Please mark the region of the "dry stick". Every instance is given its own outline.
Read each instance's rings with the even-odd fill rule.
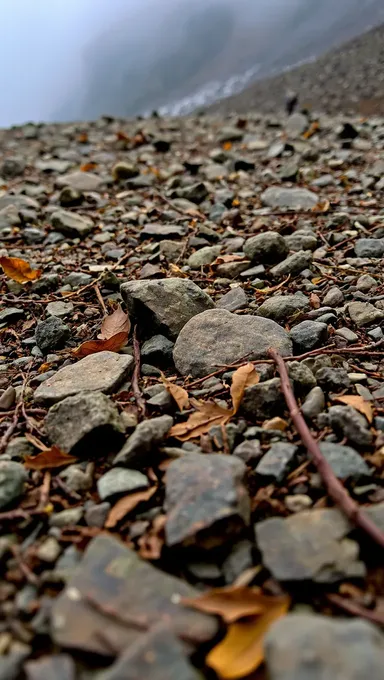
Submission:
[[[281,381],[281,388],[285,398],[292,420],[318,471],[330,496],[336,504],[343,512],[350,521],[362,529],[380,546],[384,548],[384,534],[370,519],[360,508],[350,496],[344,487],[335,476],[333,471],[327,460],[323,457],[318,444],[311,434],[304,418],[301,413],[293,393],[288,374],[284,360],[278,352],[272,347],[268,353],[273,359],[277,366]]]
[[[351,600],[347,599],[336,594],[331,593],[326,596],[331,603],[353,615],[361,617],[381,626],[384,626],[384,616],[374,611],[361,606]]]
[[[109,315],[108,314],[108,311],[105,304],[100,291],[98,284],[97,283],[94,285],[94,289],[99,302],[105,316]]]
[[[0,455],[4,452],[10,439],[16,428],[18,424],[20,411],[22,408],[22,403],[23,402],[19,401],[15,409],[13,419],[0,441]]]
[[[134,369],[132,379],[132,386],[135,399],[143,417],[145,417],[146,407],[139,385],[140,374],[141,364],[140,345],[137,336],[137,324],[134,328],[133,338],[134,360]]]

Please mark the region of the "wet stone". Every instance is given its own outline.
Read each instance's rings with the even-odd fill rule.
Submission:
[[[297,447],[288,443],[279,442],[273,444],[267,452],[265,453],[255,469],[255,472],[261,477],[278,482],[282,482],[292,467],[297,451]]]
[[[136,428],[114,460],[114,465],[123,465],[129,467],[141,469],[151,466],[152,460],[152,455],[164,440],[173,423],[173,417],[166,415],[142,421]]]
[[[167,516],[165,529],[166,543],[169,547],[178,545],[187,546],[193,545],[208,548],[223,544],[249,524],[250,518],[250,502],[247,490],[244,485],[245,465],[239,458],[220,454],[208,454],[204,455],[192,453],[172,462],[167,469],[166,478],[166,494],[165,505]]]

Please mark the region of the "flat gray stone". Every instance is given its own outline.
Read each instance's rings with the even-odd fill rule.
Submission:
[[[19,463],[7,460],[2,460],[0,463],[0,509],[4,508],[19,498],[23,494],[24,488],[24,484],[27,479],[27,473],[24,467]]]
[[[315,233],[308,229],[301,229],[303,230],[298,230],[289,235],[284,238],[286,244],[289,250],[293,251],[308,250],[312,251],[316,249],[317,245],[317,238]]]
[[[131,492],[146,488],[150,485],[147,476],[138,471],[119,467],[113,467],[113,468],[101,476],[97,482],[97,488],[101,501],[105,501],[109,500],[117,495],[122,495],[131,493]]]
[[[319,447],[321,452],[331,466],[334,473],[339,479],[355,478],[356,479],[373,474],[367,464],[360,454],[351,447],[330,442],[320,442]]]
[[[132,370],[134,361],[132,356],[126,355],[120,355],[115,353],[104,351],[86,357],[74,364],[62,368],[38,387],[34,395],[34,401],[39,404],[53,404],[66,398],[85,391],[112,393],[128,376]]]
[[[22,308],[9,307],[0,311],[0,324],[6,324],[10,323],[15,322],[24,316],[25,312]]]
[[[305,418],[310,419],[315,417],[324,411],[325,405],[325,396],[323,390],[318,386],[312,388],[307,395],[301,407],[301,411]]]
[[[191,375],[195,377],[202,377],[214,371],[218,366],[230,364],[245,357],[250,360],[268,358],[268,351],[270,347],[276,348],[282,355],[286,356],[292,354],[292,345],[288,335],[284,329],[273,321],[256,316],[245,315],[241,316],[233,314],[223,309],[208,310],[192,318],[184,327],[177,338],[173,354],[175,366],[182,375]]]
[[[380,258],[384,256],[384,239],[375,239],[364,238],[356,240],[354,249],[357,257],[366,258]]]
[[[152,454],[156,452],[157,447],[162,443],[173,424],[173,417],[166,415],[145,420],[138,424],[132,434],[114,460],[114,465],[125,465],[129,467],[142,469],[150,466],[152,461]]]
[[[202,266],[210,265],[219,255],[221,250],[221,245],[216,246],[206,246],[197,250],[188,258],[188,266],[192,269],[198,269]]]
[[[180,225],[149,223],[143,227],[143,228],[140,232],[140,238],[144,240],[145,239],[153,238],[157,240],[169,239],[176,238],[181,238],[186,235],[188,230],[186,226]]]
[[[365,417],[350,405],[335,405],[330,408],[328,412],[328,417],[330,424],[336,433],[347,438],[349,442],[357,446],[363,447],[370,446],[373,440],[373,434],[370,429],[368,422]]]
[[[259,419],[266,418],[275,415],[280,414],[284,408],[284,399],[281,390],[281,382],[279,378],[273,378],[259,383],[246,389],[241,404],[241,410],[247,417]]]
[[[310,303],[307,297],[300,293],[292,295],[279,295],[266,299],[258,309],[256,313],[260,316],[278,321],[282,321],[286,319],[290,316],[300,311],[305,311],[310,309]]]
[[[325,323],[309,320],[305,320],[291,328],[290,335],[293,342],[294,350],[296,354],[304,353],[324,344],[325,344],[328,336],[328,328]]]
[[[237,287],[232,289],[218,300],[217,300],[216,304],[218,308],[228,310],[226,311],[232,312],[247,307],[248,303],[248,298],[243,288],[241,287]]]
[[[256,474],[260,476],[277,482],[281,482],[292,467],[292,464],[297,452],[297,448],[298,447],[286,442],[278,442],[273,444],[267,452],[263,456],[255,469]]]
[[[277,209],[289,208],[295,210],[309,210],[319,203],[319,196],[316,194],[306,189],[296,188],[281,188],[277,186],[269,188],[261,194],[261,199],[264,205]]]
[[[289,249],[283,236],[281,236],[278,232],[268,231],[252,237],[246,240],[243,247],[243,250],[246,256],[253,262],[261,262],[264,264],[279,262],[287,256]]]
[[[73,312],[74,306],[72,302],[68,301],[69,302],[59,301],[54,301],[47,304],[46,310],[47,314],[59,318],[63,318],[67,316]]]
[[[308,250],[301,250],[290,255],[284,260],[272,268],[270,272],[273,277],[277,279],[290,275],[294,276],[299,274],[310,266],[312,262],[312,252]]]
[[[57,178],[55,183],[58,188],[68,187],[83,192],[100,192],[104,181],[102,178],[95,174],[88,172],[76,171]]]
[[[53,213],[51,217],[51,223],[54,229],[60,233],[73,237],[83,238],[93,229],[94,225],[93,221],[88,217],[84,217],[76,213],[72,213],[68,211],[61,210]]]
[[[45,354],[53,350],[59,349],[63,347],[70,336],[70,328],[59,318],[54,316],[50,316],[46,319],[38,322],[36,327],[35,334],[36,344],[41,351]]]
[[[358,328],[366,326],[378,321],[384,318],[384,312],[376,308],[373,304],[366,302],[361,302],[357,301],[355,302],[351,302],[348,306],[348,312],[350,317],[355,324]]]

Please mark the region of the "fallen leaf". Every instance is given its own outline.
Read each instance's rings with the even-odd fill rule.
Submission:
[[[57,447],[54,444],[52,447],[41,452],[35,456],[27,456],[24,460],[24,464],[27,469],[36,470],[42,470],[62,467],[76,462],[78,459],[70,455],[63,452]]]
[[[189,408],[189,396],[187,391],[183,388],[173,383],[164,377],[163,376],[162,381],[168,391],[177,404],[177,405],[181,412],[184,408]]]
[[[306,139],[310,139],[315,133],[319,131],[320,126],[318,121],[314,121],[310,126],[307,131],[306,130],[303,134],[303,138]]]
[[[321,213],[325,213],[329,211],[330,207],[330,202],[327,200],[322,200],[324,201],[320,201],[310,210],[313,212]]]
[[[110,315],[106,316],[103,320],[100,333],[98,334],[98,338],[102,340],[107,340],[121,333],[126,333],[128,339],[131,326],[128,314],[125,313],[120,305],[118,305],[114,312]]]
[[[117,140],[126,142],[130,141],[130,137],[123,131],[118,131],[116,134],[116,136]]]
[[[206,658],[207,665],[215,670],[218,675],[225,680],[234,680],[245,677],[256,670],[264,660],[263,640],[266,634],[273,623],[287,613],[290,602],[288,597],[271,598],[263,613],[259,616],[252,616],[245,620],[230,624],[227,634],[219,644],[211,650]]]
[[[189,416],[188,421],[174,425],[169,432],[169,436],[178,438],[181,441],[186,441],[206,433],[215,425],[225,425],[229,420],[233,414],[232,410],[225,409],[212,402],[200,402],[196,400],[191,400],[191,403],[197,410]]]
[[[90,172],[96,169],[98,165],[97,163],[93,162],[89,162],[80,166],[80,171],[85,172]]]
[[[230,151],[232,148],[232,143],[229,141],[225,141],[222,146],[223,150],[228,151]]]
[[[18,258],[2,256],[0,259],[0,264],[2,267],[5,274],[13,280],[21,284],[38,279],[42,275],[42,270],[33,270],[28,262],[22,259]]]
[[[149,530],[141,536],[138,542],[139,548],[139,555],[146,560],[155,560],[160,559],[165,539],[164,534],[164,529],[167,519],[166,515],[158,515],[153,521]]]
[[[184,278],[188,278],[187,274],[180,269],[176,264],[172,263],[170,263],[168,269],[169,267],[169,271],[172,275],[172,277]]]
[[[287,429],[288,425],[288,424],[285,420],[280,417],[275,417],[265,422],[264,422],[262,426],[264,430],[278,430],[283,432]]]
[[[125,331],[105,340],[94,340],[84,342],[72,352],[76,357],[81,358],[97,352],[106,351],[117,352],[126,344],[128,335]]]
[[[313,309],[319,309],[321,305],[321,301],[319,297],[319,296],[314,293],[313,292],[310,296],[310,304]]]
[[[261,589],[257,587],[231,586],[215,588],[208,591],[195,598],[181,598],[181,604],[195,609],[202,612],[220,615],[226,623],[233,623],[241,618],[264,613],[266,607],[264,602],[265,596],[262,595]]]
[[[88,141],[88,134],[85,132],[82,133],[81,132],[77,139],[78,142],[81,143],[86,144]]]
[[[120,499],[111,510],[105,523],[105,528],[110,529],[115,527],[119,522],[142,502],[148,501],[155,493],[157,490],[156,486],[145,490],[130,494]]]
[[[240,261],[247,261],[247,258],[241,255],[230,254],[226,255],[219,256],[212,262],[211,266],[214,267],[218,265],[226,263],[230,263]]]
[[[243,397],[245,389],[259,383],[260,377],[256,371],[252,363],[248,363],[238,368],[233,375],[230,393],[232,398],[233,406],[233,414],[237,413]]]
[[[347,395],[341,396],[335,400],[345,404],[350,405],[365,416],[370,424],[373,420],[373,412],[371,403],[364,400],[361,396],[357,395]]]

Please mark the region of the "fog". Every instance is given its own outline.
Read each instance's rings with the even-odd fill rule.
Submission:
[[[382,18],[382,0],[308,0],[157,0],[1,0],[0,49],[0,127],[27,122],[95,118],[103,114],[120,115],[135,115],[163,107],[172,111],[179,100],[188,101],[190,109],[213,83],[239,84],[244,73],[249,71],[250,77],[263,76],[304,59],[358,33]]]

